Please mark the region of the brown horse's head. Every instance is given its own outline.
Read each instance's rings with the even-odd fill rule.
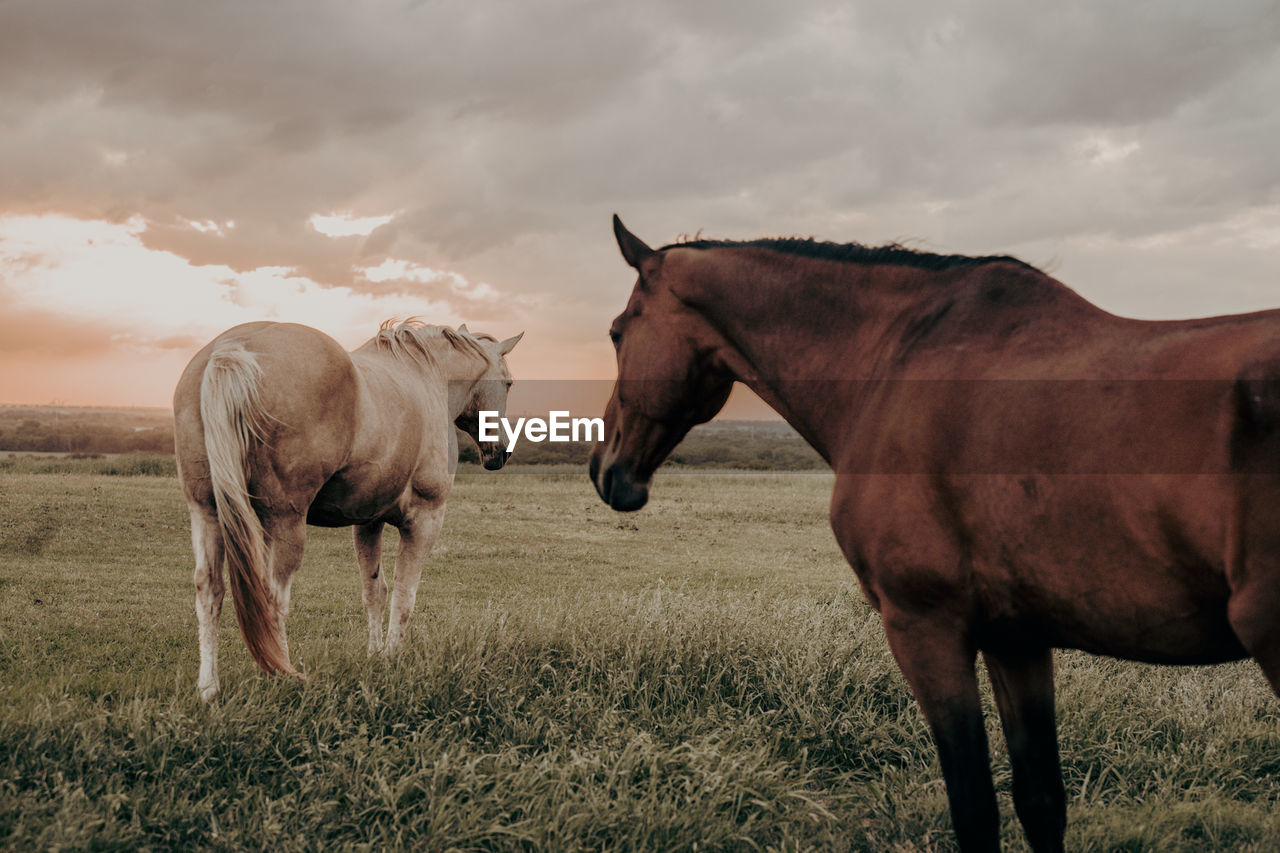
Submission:
[[[615,215],[613,228],[624,259],[640,274],[626,308],[613,322],[609,332],[617,351],[618,377],[604,415],[605,439],[594,447],[589,464],[590,476],[602,500],[620,512],[636,510],[646,504],[651,475],[694,425],[710,420],[723,407],[734,381],[719,359],[725,341],[677,292],[684,277],[666,251],[655,251],[628,231]]]
[[[522,338],[523,333],[499,342],[486,334],[471,335],[463,324],[457,331],[468,336],[485,355],[488,363],[484,373],[475,383],[465,406],[454,422],[455,426],[472,437],[479,449],[483,466],[487,470],[497,470],[502,468],[510,455],[502,441],[480,441],[479,436],[479,412],[484,411],[497,412],[497,417],[505,418],[508,393],[514,382],[504,358]]]

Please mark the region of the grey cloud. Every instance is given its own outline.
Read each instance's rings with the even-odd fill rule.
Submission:
[[[857,21],[870,40],[897,55],[892,64],[918,94],[923,80],[928,78],[939,95],[970,110],[976,119],[1018,125],[1037,125],[1049,123],[1134,124],[1164,117],[1229,82],[1274,54],[1280,45],[1280,9],[1273,0],[1239,0],[1207,6],[1198,0],[1116,3],[1094,0],[1062,4],[1028,4],[1011,0],[954,3],[929,0],[911,4],[860,4]]]
[[[557,329],[566,340],[595,340],[597,322],[618,299],[606,283],[629,280],[614,256],[607,216],[617,210],[654,243],[697,229],[737,238],[780,233],[869,241],[918,236],[946,250],[1077,249],[1086,237],[1105,236],[1112,254],[1131,252],[1126,241],[1183,230],[1278,200],[1280,165],[1273,153],[1280,117],[1272,102],[1280,80],[1280,19],[1275,2],[1019,4],[1008,0],[879,4],[737,2],[632,4],[567,0],[546,3],[134,2],[92,4],[30,0],[6,5],[7,26],[0,30],[0,156],[12,167],[0,175],[0,208],[147,220],[146,242],[200,263],[291,268],[324,284],[410,294],[417,283],[363,281],[356,270],[390,256],[459,273],[504,291],[571,303]],[[310,214],[335,210],[397,216],[367,237],[327,238],[309,227]],[[1113,162],[1089,162],[1091,139],[1130,151]],[[193,232],[185,220],[237,222],[221,234]],[[488,310],[451,291],[437,295],[463,310]]]
[[[358,255],[361,260],[369,264],[374,264],[390,255],[399,237],[400,227],[398,223],[393,220],[375,228],[361,243]]]
[[[1205,5],[1197,2],[1069,4],[1046,8],[1033,18],[1036,24],[1009,41],[1018,47],[1005,53],[1007,60],[991,90],[987,107],[993,119],[1029,123],[1052,121],[1132,124],[1160,118],[1230,82],[1243,71],[1275,54],[1279,46],[1280,16],[1273,1]],[[989,36],[999,33],[998,22],[985,18],[994,26],[981,28],[987,48],[996,48]]]

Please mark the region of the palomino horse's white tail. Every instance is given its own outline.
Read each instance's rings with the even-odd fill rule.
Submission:
[[[203,373],[200,392],[200,409],[219,526],[223,536],[238,625],[249,652],[264,672],[295,673],[282,640],[278,605],[269,573],[269,562],[262,524],[250,502],[246,472],[249,443],[260,436],[270,419],[259,403],[259,381],[263,373],[254,355],[237,345],[214,350]]]

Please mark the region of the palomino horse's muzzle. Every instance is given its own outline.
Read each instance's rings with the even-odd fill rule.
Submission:
[[[483,467],[487,470],[494,471],[502,469],[512,454],[506,450],[497,442],[484,442],[479,444]]]

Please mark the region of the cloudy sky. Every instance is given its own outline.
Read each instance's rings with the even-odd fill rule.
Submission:
[[[317,326],[354,348],[385,318],[414,315],[506,335],[529,332],[510,361],[519,378],[611,378],[614,360],[605,332],[633,282],[611,239],[612,212],[653,245],[686,234],[734,238],[795,234],[968,253],[1011,253],[1039,265],[1110,311],[1154,319],[1280,307],[1280,1],[1162,2],[714,2],[306,0],[251,2],[0,0],[0,403],[167,405],[184,362],[215,333],[244,320],[285,319]]]

